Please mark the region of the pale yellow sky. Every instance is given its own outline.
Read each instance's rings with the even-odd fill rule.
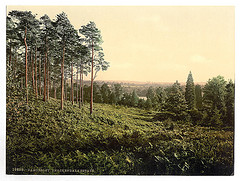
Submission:
[[[92,7],[84,6],[8,6],[6,11],[17,10],[30,10],[39,17],[47,13],[53,20],[56,15],[64,11],[73,25],[77,29],[91,21],[95,22],[97,26],[101,31],[104,42],[102,45],[104,50],[106,60],[110,62],[110,66],[108,70],[104,72],[99,72],[97,80],[126,80],[139,81],[162,82],[173,82],[177,80],[181,82],[185,82],[188,74],[191,69],[195,82],[201,82],[218,75],[224,76],[226,80],[230,79],[234,79],[235,51],[235,41],[234,32],[235,26],[234,11],[234,7],[197,7],[185,6],[187,7],[167,6],[121,6],[117,7],[105,6]]]

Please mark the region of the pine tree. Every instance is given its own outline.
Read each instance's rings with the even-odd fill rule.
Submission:
[[[157,105],[160,110],[161,110],[164,105],[165,102],[167,97],[165,90],[161,87],[158,87],[156,90],[156,96],[157,104],[159,105]]]
[[[121,86],[121,84],[114,84],[114,91],[116,98],[117,103],[119,103],[121,99],[123,90]]]
[[[197,109],[200,110],[203,108],[202,99],[202,90],[201,86],[197,84],[195,87],[195,92],[196,106]]]
[[[184,119],[186,118],[186,114],[187,106],[185,98],[182,92],[182,90],[177,80],[170,88],[167,96],[166,103],[164,106],[165,110],[176,114],[176,119]]]
[[[103,101],[102,97],[101,90],[100,86],[96,83],[94,81],[93,88],[94,98],[93,96],[94,100],[93,101],[97,103],[102,103]]]
[[[113,92],[115,91],[111,92],[109,100],[111,104],[116,104],[117,102],[117,98],[115,92]]]
[[[91,86],[90,105],[90,114],[92,114],[93,108],[93,83],[94,79],[96,76],[96,72],[98,72],[99,71],[101,66],[102,66],[102,70],[106,70],[108,66],[108,63],[104,61],[103,56],[104,56],[103,52],[99,53],[102,49],[100,46],[102,43],[102,38],[100,30],[97,28],[95,23],[91,21],[87,24],[88,25],[82,26],[79,30],[80,33],[85,36],[85,37],[84,41],[88,44],[88,48],[91,48],[92,52],[91,69]],[[94,73],[94,65],[95,67],[95,76]],[[98,65],[100,66],[97,66]]]
[[[152,107],[152,103],[151,99],[147,98],[146,102],[145,103],[145,108],[147,109],[151,109]]]
[[[225,121],[228,126],[233,126],[234,124],[234,102],[235,88],[234,84],[232,80],[230,80],[226,86],[225,105],[226,103],[226,112]]]
[[[26,102],[28,105],[28,47],[28,38],[32,36],[32,30],[36,23],[35,15],[33,15],[31,11],[14,11],[16,10],[9,12],[9,16],[18,20],[18,28],[19,32],[24,32],[22,37],[21,33],[19,33],[19,36],[21,40],[23,40],[25,48],[25,82],[26,98]],[[11,57],[10,60],[11,62]],[[10,54],[11,56],[11,53]]]
[[[134,89],[131,95],[131,99],[130,101],[131,103],[130,102],[131,106],[136,107],[138,104],[139,97],[137,95],[135,90]]]
[[[191,71],[190,72],[187,79],[186,86],[185,97],[188,107],[189,110],[191,110],[195,108],[195,90],[194,83]]]
[[[203,89],[203,103],[205,110],[209,111],[213,111],[216,107],[219,110],[222,115],[224,115],[225,107],[225,100],[224,102],[226,91],[226,82],[222,76],[218,76],[211,79],[209,79]]]
[[[107,83],[104,83],[101,87],[100,91],[102,96],[103,103],[109,103],[109,100],[111,92],[109,87]]]
[[[156,108],[156,107],[158,104],[158,99],[156,93],[156,92],[152,86],[148,88],[146,95],[147,99],[150,99],[151,101],[152,107]]]
[[[62,55],[61,72],[61,109],[63,109],[64,88],[64,68],[65,62],[64,62],[66,54],[66,48],[71,45],[72,42],[71,39],[76,32],[75,31],[72,24],[70,22],[67,16],[63,11],[62,13],[57,15],[56,25],[56,29],[58,37],[60,40],[62,47]]]

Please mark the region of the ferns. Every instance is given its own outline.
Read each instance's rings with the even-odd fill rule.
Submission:
[[[233,132],[221,130],[213,130],[208,127],[193,126],[191,123],[182,123],[166,120],[156,119],[156,112],[151,112],[135,108],[128,108],[120,106],[114,106],[103,104],[94,104],[94,109],[92,117],[88,113],[88,107],[84,107],[80,110],[77,106],[72,106],[71,103],[66,103],[63,110],[59,109],[60,102],[55,99],[51,99],[47,102],[37,100],[29,103],[28,108],[23,104],[17,101],[7,104],[7,174],[119,174],[123,175],[128,174],[132,175],[141,174],[146,175],[150,174],[171,175],[231,175],[233,172]],[[22,168],[19,172],[14,168]]]

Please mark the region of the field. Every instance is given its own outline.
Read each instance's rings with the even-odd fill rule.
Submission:
[[[27,105],[15,99],[10,99],[7,103],[7,174],[84,174],[103,175],[107,174],[114,175],[223,175],[233,175],[233,153],[234,133],[231,131],[208,127],[202,127],[186,122],[174,122],[170,119],[164,120],[160,120],[156,117],[157,112],[115,105],[99,104],[94,104],[93,115],[89,116],[89,105],[85,104],[83,108],[79,110],[78,105],[73,105],[69,102],[65,102],[64,110],[60,110],[60,101],[52,98],[46,103],[39,99],[33,100]]]

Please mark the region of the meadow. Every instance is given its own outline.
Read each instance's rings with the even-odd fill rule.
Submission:
[[[92,116],[89,113],[89,104],[85,104],[80,110],[77,104],[72,105],[72,102],[64,102],[64,110],[60,110],[60,100],[50,98],[49,102],[43,102],[42,99],[34,99],[27,105],[14,97],[7,100],[7,138],[6,142],[7,152],[7,174],[82,174],[86,175],[90,174],[97,175],[141,175],[233,175],[234,165],[233,161],[234,141],[234,132],[230,130],[219,129],[215,127],[203,127],[198,125],[194,125],[190,122],[178,121],[173,121],[170,119],[162,120],[158,118],[158,112],[150,110],[116,105],[102,104],[95,103]]]

